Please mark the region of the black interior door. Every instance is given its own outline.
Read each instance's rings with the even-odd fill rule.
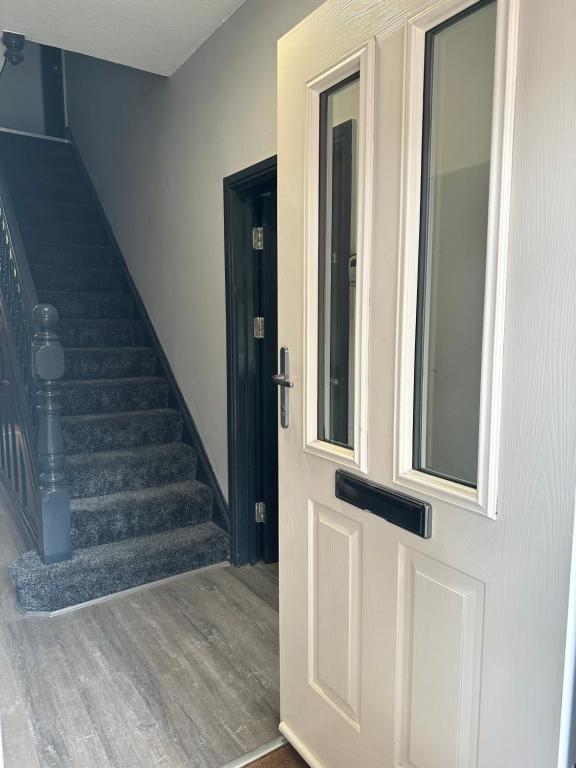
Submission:
[[[232,539],[232,563],[242,565],[259,561],[274,562],[278,559],[278,392],[271,378],[277,372],[277,343],[276,160],[274,156],[224,179],[225,259],[226,277],[227,332],[229,505]],[[254,318],[264,318],[263,334],[255,334]],[[254,241],[255,227],[263,231],[262,244]],[[262,506],[265,510],[264,519],[259,520]]]
[[[254,533],[252,553],[252,561],[276,562],[278,555],[278,524],[277,389],[272,380],[277,364],[277,266],[276,243],[276,192],[273,188],[254,198],[254,227],[262,228],[263,240],[262,249],[254,249],[253,292],[254,300],[253,315],[264,319],[263,338],[254,338],[254,386],[253,390],[255,426],[254,435],[255,471],[255,501],[264,504],[264,522],[254,522]]]
[[[62,50],[51,46],[41,45],[41,63],[44,110],[45,133],[50,136],[63,138],[65,134],[65,120],[63,74],[62,57]]]

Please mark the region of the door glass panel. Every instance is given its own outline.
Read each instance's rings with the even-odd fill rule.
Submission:
[[[496,21],[496,1],[477,4],[427,33],[425,63],[423,151],[415,386],[414,468],[474,487],[477,481],[481,361],[488,209]]]
[[[356,298],[355,293],[356,249],[357,151],[357,130],[359,111],[359,72],[320,95],[320,142],[319,239],[318,416],[318,440],[353,448],[354,418],[354,339]]]

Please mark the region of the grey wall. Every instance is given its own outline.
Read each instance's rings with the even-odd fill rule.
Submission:
[[[24,61],[16,66],[6,63],[0,76],[0,127],[38,133],[44,133],[44,121],[40,53],[40,46],[34,43],[26,41],[24,49]],[[1,45],[0,55],[3,56],[4,49]]]
[[[276,40],[320,4],[320,0],[248,0],[169,80],[75,54],[66,54],[69,123],[96,188],[199,431],[224,493],[228,494],[227,453],[225,299],[222,178],[276,153]]]

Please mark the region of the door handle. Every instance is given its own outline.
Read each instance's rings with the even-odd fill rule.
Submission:
[[[287,428],[289,425],[289,389],[295,386],[289,377],[289,351],[287,347],[281,347],[280,352],[280,371],[272,377],[273,383],[280,387],[280,423],[282,428]]]
[[[277,386],[291,388],[294,386],[294,383],[288,379],[287,379],[285,375],[275,374],[272,378],[272,380]]]

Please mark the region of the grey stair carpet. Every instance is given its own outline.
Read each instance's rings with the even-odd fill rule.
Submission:
[[[174,443],[180,440],[182,428],[182,416],[177,410],[164,409],[81,415],[62,417],[62,424],[65,450],[66,454],[72,454],[128,448],[152,444]]]
[[[58,330],[60,339],[64,347],[81,347],[85,348],[94,347],[112,347],[143,346],[146,341],[145,327],[141,321],[132,319],[68,319],[59,321]]]
[[[73,559],[47,566],[35,552],[28,552],[10,566],[10,577],[15,585],[17,602],[20,607],[29,611],[53,611],[171,576],[226,560],[228,556],[228,535],[212,522],[208,522],[154,534],[76,550]]]
[[[53,244],[27,239],[27,252],[30,262],[39,265],[43,264],[60,267],[115,268],[115,257],[113,249],[108,246],[102,245],[74,244]]]
[[[127,293],[84,292],[80,291],[73,292],[44,290],[40,288],[37,292],[39,301],[57,306],[61,319],[129,319],[134,317],[134,309],[132,296]]]
[[[168,381],[158,374],[157,353],[151,345],[96,203],[70,146],[7,134],[0,138],[0,147],[40,302],[55,304],[61,317],[58,330],[65,352],[65,374],[61,385],[62,423],[66,460],[66,479],[71,498],[73,559],[46,567],[35,552],[25,553],[9,567],[19,606],[24,611],[52,611],[229,559],[229,535],[213,522],[213,495],[211,489],[197,479],[197,457],[194,448],[182,441],[183,416],[170,406]]]

